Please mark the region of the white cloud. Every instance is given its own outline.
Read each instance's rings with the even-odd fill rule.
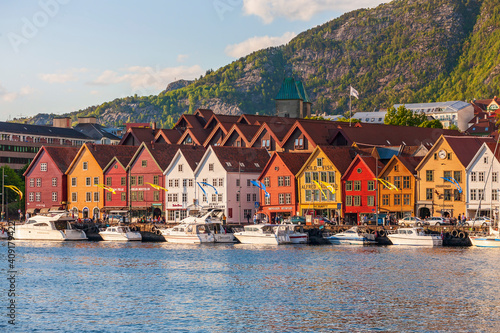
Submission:
[[[355,1],[343,0],[243,0],[243,10],[246,15],[255,15],[261,18],[264,23],[268,24],[278,17],[284,17],[290,20],[297,20],[308,21],[316,14],[323,11],[332,10],[344,12],[362,8],[373,8],[384,2],[388,2],[390,0],[359,0]]]
[[[292,39],[297,35],[293,32],[287,32],[281,36],[275,37],[270,36],[254,37],[248,39],[242,42],[237,44],[229,45],[225,48],[225,53],[230,56],[237,58],[250,54],[250,53],[267,47],[276,46],[288,43]]]
[[[152,67],[132,66],[118,71],[106,70],[97,78],[89,83],[93,85],[110,85],[122,83],[128,83],[134,91],[139,90],[148,90],[152,89],[161,90],[165,89],[168,83],[178,79],[192,79],[205,73],[199,65],[189,67],[183,66],[152,69]]]
[[[33,94],[35,90],[29,86],[22,87],[19,91],[13,92],[8,91],[7,89],[0,84],[0,99],[7,102],[11,102],[21,97]]]
[[[180,62],[181,63],[186,61],[189,57],[189,55],[187,54],[179,54],[177,57],[177,62]]]
[[[84,73],[88,71],[86,68],[73,68],[63,72],[53,73],[42,73],[38,74],[38,77],[43,81],[50,83],[65,83],[78,80],[78,74],[80,73]]]

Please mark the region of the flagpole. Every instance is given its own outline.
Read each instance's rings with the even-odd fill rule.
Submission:
[[[349,110],[350,112],[349,125],[351,128],[352,111],[351,106],[352,101],[351,103],[351,97],[352,87],[350,84],[349,97]]]

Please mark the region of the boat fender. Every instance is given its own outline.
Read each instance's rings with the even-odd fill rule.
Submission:
[[[161,235],[161,231],[160,230],[156,230],[155,232],[157,235]]]
[[[452,236],[454,237],[458,237],[459,232],[455,229],[452,231]]]
[[[385,230],[380,230],[378,233],[379,237],[384,237],[386,234]]]
[[[465,237],[465,233],[463,232],[461,232],[458,234],[459,238],[464,239]]]
[[[151,232],[156,232],[158,230],[156,226],[153,226],[151,230],[153,231]]]

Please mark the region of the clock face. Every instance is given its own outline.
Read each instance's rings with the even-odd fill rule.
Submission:
[[[438,153],[439,158],[444,159],[446,158],[447,154],[445,150],[440,150]]]

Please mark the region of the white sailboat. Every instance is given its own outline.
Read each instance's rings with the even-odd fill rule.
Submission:
[[[473,246],[480,247],[500,247],[500,234],[498,230],[494,230],[490,225],[488,234],[483,235],[479,235],[469,236],[470,239]]]

